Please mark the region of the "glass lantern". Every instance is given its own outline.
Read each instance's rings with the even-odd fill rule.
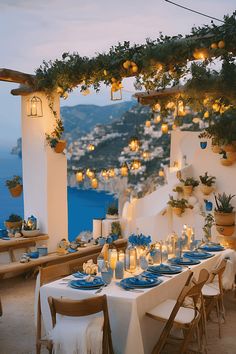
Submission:
[[[120,168],[120,172],[122,177],[124,177],[128,176],[128,168],[127,164],[124,163]]]
[[[79,183],[83,181],[84,177],[83,172],[82,171],[78,171],[76,174],[76,179],[78,183],[79,181]]]
[[[110,250],[109,251],[109,261],[110,267],[113,271],[115,270],[118,256],[117,250],[115,248]]]
[[[136,248],[131,245],[126,249],[125,258],[125,266],[127,271],[132,273],[136,271],[137,263],[137,253]]]
[[[42,117],[43,115],[42,105],[42,101],[39,97],[35,96],[33,96],[33,97],[27,100],[27,116],[36,118],[37,117]]]

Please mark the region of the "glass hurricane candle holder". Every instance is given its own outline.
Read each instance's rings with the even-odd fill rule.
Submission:
[[[137,255],[136,248],[132,246],[129,246],[126,250],[126,270],[131,273],[136,271],[137,263]]]

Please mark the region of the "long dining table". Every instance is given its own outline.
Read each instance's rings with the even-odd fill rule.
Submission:
[[[108,308],[110,321],[111,325],[113,345],[115,354],[150,354],[159,337],[164,325],[162,322],[156,321],[146,316],[146,312],[165,300],[169,298],[173,299],[177,298],[188,276],[189,268],[193,271],[195,277],[197,278],[200,270],[204,268],[210,271],[218,265],[219,261],[235,251],[225,250],[224,251],[215,253],[211,258],[201,261],[201,263],[188,268],[184,267],[182,272],[171,277],[161,276],[162,283],[155,287],[147,289],[142,289],[142,292],[127,291],[121,288],[117,284],[117,280],[114,280],[97,295],[95,290],[82,290],[70,288],[65,281],[58,280],[45,285],[40,288],[41,310],[45,329],[47,334],[51,332],[52,326],[51,317],[48,302],[48,297],[50,296],[58,298],[63,297],[78,300],[99,295],[106,294],[108,302]],[[68,279],[75,279],[72,274]],[[126,277],[131,276],[127,272]]]

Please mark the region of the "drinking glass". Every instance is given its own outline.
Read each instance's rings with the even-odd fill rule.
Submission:
[[[148,261],[146,257],[144,256],[140,256],[140,265],[141,269],[145,271],[146,269],[147,271],[148,265]]]
[[[104,267],[101,271],[101,275],[102,279],[103,280],[105,284],[110,284],[113,277],[113,270],[109,267],[110,268],[105,268],[104,270]]]

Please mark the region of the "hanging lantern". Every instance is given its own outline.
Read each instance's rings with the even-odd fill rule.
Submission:
[[[154,124],[158,124],[161,120],[161,116],[159,115],[157,115],[155,116],[153,122],[154,120]]]
[[[163,134],[167,134],[168,132],[168,124],[167,123],[163,123],[161,126],[161,130]]]
[[[86,171],[86,174],[88,178],[93,179],[95,176],[95,172],[92,170],[88,168]]]
[[[161,108],[160,104],[159,103],[155,103],[157,104],[154,104],[152,108],[154,112],[160,112]]]
[[[121,166],[120,170],[121,176],[124,177],[128,176],[128,167],[126,163],[125,163]]]
[[[151,121],[150,120],[146,120],[145,125],[148,129],[149,128],[151,127]]]
[[[92,144],[88,144],[87,149],[89,151],[94,151],[95,150],[95,146]]]
[[[203,60],[207,58],[209,54],[207,48],[202,48],[200,49],[195,49],[193,55],[194,59],[199,60]]]
[[[131,164],[131,170],[138,170],[141,166],[141,161],[137,159],[136,159],[132,161]]]
[[[131,151],[136,152],[138,151],[141,145],[141,144],[140,140],[136,137],[132,137],[129,142],[129,148]]]
[[[95,177],[91,179],[91,186],[93,189],[97,189],[98,187],[98,181],[96,177]]]
[[[164,177],[165,175],[164,171],[165,170],[161,169],[159,171],[159,177]]]
[[[142,153],[142,157],[144,160],[148,160],[150,157],[150,152],[148,151],[143,151]]]
[[[108,171],[108,175],[110,178],[114,178],[116,176],[115,171],[115,169],[114,168],[110,168]]]
[[[101,172],[101,177],[105,178],[103,179],[108,179],[109,177],[108,171],[105,169],[104,168]]]
[[[43,115],[42,106],[42,102],[40,98],[36,96],[33,96],[31,99],[27,100],[27,116],[34,117],[42,117]]]
[[[79,183],[83,181],[84,177],[83,172],[82,171],[78,171],[76,174],[76,179],[78,183],[79,181]]]
[[[122,89],[123,87],[121,82],[116,80],[115,78],[112,79],[111,92],[111,100],[115,101],[120,100],[122,100]]]

